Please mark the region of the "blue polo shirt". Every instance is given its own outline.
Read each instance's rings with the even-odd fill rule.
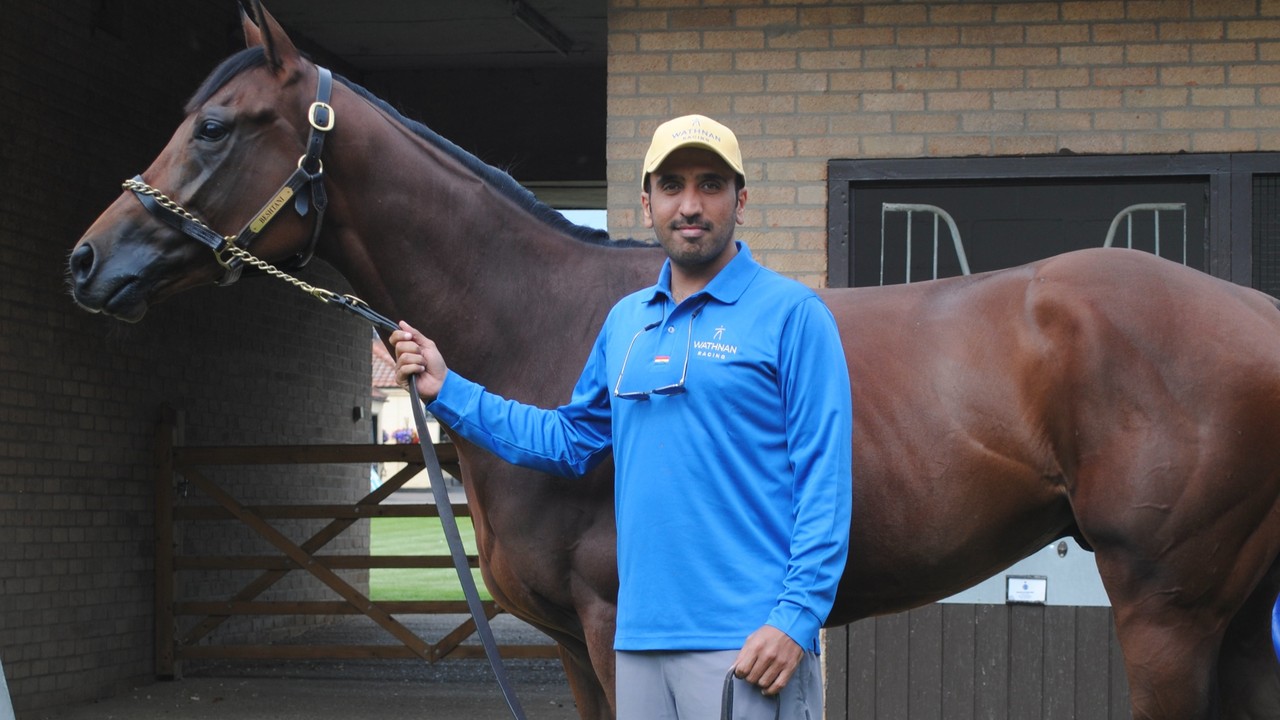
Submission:
[[[727,650],[740,648],[748,635],[767,622],[810,651],[818,652],[818,632],[831,607],[846,559],[851,512],[852,408],[847,366],[832,314],[811,290],[758,264],[741,242],[738,254],[703,290],[676,305],[671,298],[669,261],[662,269],[657,284],[623,298],[611,309],[567,405],[549,411],[505,400],[450,372],[430,411],[464,437],[513,463],[568,477],[584,474],[612,452],[615,460],[619,587],[616,650]],[[682,384],[684,392],[639,400],[616,397]]]

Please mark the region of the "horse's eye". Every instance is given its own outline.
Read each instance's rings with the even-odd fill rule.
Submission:
[[[208,141],[218,141],[225,137],[229,131],[225,125],[215,120],[207,119],[199,124],[195,134],[197,139]]]

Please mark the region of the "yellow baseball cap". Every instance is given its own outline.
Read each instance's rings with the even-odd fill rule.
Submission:
[[[643,170],[644,178],[657,169],[670,153],[682,147],[697,147],[712,151],[721,157],[739,175],[745,177],[740,149],[736,136],[729,128],[710,118],[696,114],[679,117],[663,123],[656,129],[644,161]]]

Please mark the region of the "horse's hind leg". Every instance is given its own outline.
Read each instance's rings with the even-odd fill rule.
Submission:
[[[1265,573],[1255,562],[1276,562],[1258,547],[1272,545],[1267,537],[1270,526],[1264,524],[1245,542],[1228,540],[1227,534],[1203,528],[1197,533],[1178,533],[1182,537],[1197,535],[1206,542],[1189,541],[1156,554],[1135,534],[1126,545],[1098,549],[1098,565],[1111,597],[1118,637],[1124,653],[1134,719],[1279,718],[1280,685],[1276,676],[1277,663],[1269,652],[1269,615],[1280,581],[1280,567],[1270,563]],[[1235,561],[1220,572],[1210,572],[1203,551],[1210,545],[1218,557]],[[1222,542],[1208,541],[1211,535]]]
[[[1253,423],[1218,421],[1195,426],[1196,433],[1173,432],[1184,425],[1174,422],[1122,432],[1129,427],[1117,422],[1114,441],[1098,445],[1077,478],[1072,499],[1078,526],[1095,549],[1098,568],[1109,595],[1127,671],[1133,717],[1139,720],[1208,720],[1224,710],[1226,697],[1219,682],[1233,671],[1219,672],[1220,661],[1257,669],[1259,646],[1250,644],[1265,641],[1267,598],[1274,598],[1277,580],[1275,564],[1280,541],[1280,453],[1271,428],[1280,427],[1280,418],[1261,414]],[[1229,693],[1256,680],[1251,669],[1246,679],[1230,678]]]
[[[1280,718],[1280,668],[1271,639],[1271,625],[1272,611],[1280,586],[1280,562],[1276,562],[1233,619],[1224,637],[1219,665],[1219,683],[1222,707],[1221,717],[1225,720],[1255,720],[1263,718]]]
[[[1158,610],[1148,607],[1114,605],[1117,633],[1124,655],[1130,690],[1130,700],[1134,720],[1163,720],[1171,718],[1202,720],[1210,717],[1215,693],[1213,669],[1221,634],[1207,631],[1211,624],[1167,608]]]
[[[1148,534],[1132,533],[1127,543],[1098,549],[1097,562],[1112,601],[1118,638],[1124,654],[1134,719],[1180,718],[1186,720],[1280,718],[1280,670],[1270,646],[1270,612],[1280,584],[1280,563],[1274,558],[1273,523],[1249,523],[1254,532],[1226,533],[1221,528],[1201,527],[1195,532],[1179,532],[1178,537],[1193,538],[1157,552],[1146,546]],[[1230,561],[1212,569],[1208,556]]]

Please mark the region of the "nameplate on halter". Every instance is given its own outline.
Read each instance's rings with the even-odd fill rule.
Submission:
[[[1047,576],[1028,576],[1006,575],[1006,602],[1010,604],[1032,604],[1045,605],[1047,600]]]
[[[250,225],[250,230],[254,233],[259,233],[282,207],[284,207],[288,200],[293,196],[294,192],[291,187],[286,186],[269,202],[264,206],[256,218]]]

